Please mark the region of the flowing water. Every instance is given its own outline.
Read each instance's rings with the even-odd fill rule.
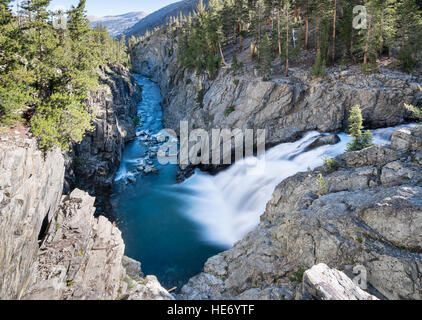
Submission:
[[[191,277],[199,273],[208,258],[229,248],[257,225],[275,188],[282,180],[299,172],[322,165],[325,157],[334,157],[344,152],[350,139],[346,134],[340,134],[341,142],[335,145],[324,146],[305,152],[306,148],[322,135],[317,132],[309,132],[298,142],[281,144],[271,149],[261,158],[250,158],[237,162],[228,169],[214,176],[198,171],[192,177],[181,184],[176,184],[176,165],[161,166],[153,154],[150,160],[149,154],[155,152],[160,145],[156,138],[158,133],[162,128],[161,96],[158,86],[146,78],[137,75],[137,81],[143,88],[143,100],[139,106],[139,113],[143,122],[137,133],[138,137],[125,148],[122,163],[116,179],[112,201],[126,245],[126,255],[142,262],[142,269],[145,274],[155,274],[165,287],[181,286]],[[373,130],[374,142],[379,144],[388,142],[392,134],[397,128]],[[139,167],[155,166],[158,170],[158,174],[147,175],[141,174]]]

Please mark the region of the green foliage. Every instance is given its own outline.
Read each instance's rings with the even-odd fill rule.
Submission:
[[[354,140],[347,145],[347,151],[351,152],[352,151],[358,151],[369,147],[373,145],[373,141],[372,134],[369,130],[364,132],[361,131],[364,129],[363,124],[363,119],[360,107],[361,106],[357,105],[352,108],[350,114],[349,121],[350,125],[349,130],[349,134]]]
[[[304,275],[305,271],[302,267],[298,267],[300,268],[288,279],[292,282],[300,283],[303,282]]]
[[[183,23],[179,37],[179,41],[180,45],[178,58],[181,65],[189,69],[194,70],[199,74],[203,74],[207,72],[210,79],[214,79],[217,75],[221,62],[220,50],[223,39],[222,26],[222,19],[221,12],[222,8],[221,1],[217,0],[210,0],[208,11],[201,0],[199,3],[194,21],[190,20]]]
[[[231,67],[231,71],[233,75],[237,75],[243,71],[244,65],[242,61],[239,61],[236,54],[234,54],[232,60]]]
[[[132,119],[135,127],[136,127],[140,126],[141,122],[141,117],[139,116],[134,116]]]
[[[311,75],[315,77],[324,77],[326,74],[326,63],[324,59],[323,58],[321,53],[318,53],[314,64],[310,71]]]
[[[379,71],[376,63],[369,63],[367,64],[362,64],[360,68],[361,70],[364,74],[370,74],[377,73]]]
[[[416,58],[414,58],[413,53],[414,55],[413,50],[411,46],[410,45],[406,45],[405,47],[400,49],[399,55],[397,59],[397,64],[398,66],[402,71],[410,73],[419,64]]]
[[[325,158],[324,161],[324,166],[326,170],[331,172],[334,171],[338,170],[340,166],[336,159],[330,158]]]
[[[274,59],[273,49],[273,45],[269,36],[265,35],[260,46],[259,51],[260,52],[259,59],[259,67],[261,71],[261,73],[265,81],[270,75],[271,73],[272,62]]]
[[[31,129],[33,134],[39,137],[39,144],[41,148],[47,150],[57,146],[64,150],[69,150],[71,143],[80,143],[86,132],[93,129],[91,122],[92,115],[88,113],[86,106],[77,96],[59,93],[54,93],[48,100],[43,102],[38,106],[36,114],[31,118]]]
[[[422,107],[417,107],[412,105],[406,104],[405,103],[405,107],[410,111],[411,111],[417,120],[422,121]],[[422,86],[419,85],[418,87],[421,92],[422,92]]]
[[[319,196],[322,196],[328,193],[328,189],[327,188],[325,179],[323,175],[321,174],[319,174],[317,178],[317,183],[316,181],[318,193]]]
[[[206,92],[203,86],[201,81],[199,84],[197,97],[196,100],[200,108],[203,108],[204,99]]]
[[[344,61],[357,63],[364,62],[363,72],[375,72],[379,58],[387,55],[391,56],[399,48],[398,66],[409,73],[414,69],[422,44],[422,14],[416,0],[365,0],[364,2],[356,0],[335,1],[329,0],[290,0],[282,1],[260,0],[223,0],[210,0],[207,11],[201,1],[194,17],[181,17],[169,27],[178,37],[179,48],[178,59],[182,66],[196,71],[200,74],[208,73],[211,79],[215,77],[220,66],[225,64],[222,47],[227,44],[236,53],[238,49],[244,49],[244,37],[251,37],[251,59],[256,61],[264,77],[268,77],[274,57],[279,55],[288,75],[289,58],[292,54],[296,56],[305,48],[316,50],[315,64],[311,70],[312,75],[318,77],[325,76],[327,59],[334,61],[339,57]],[[353,11],[354,7],[363,4],[367,10],[367,28],[355,29],[353,25],[356,15]],[[236,63],[232,64],[232,72],[236,74],[237,55],[233,59]],[[292,42],[292,30],[295,30],[295,48]]]
[[[224,113],[226,117],[228,116],[235,111],[235,109],[232,105],[232,107],[228,107],[225,111],[225,113]]]
[[[58,28],[53,22],[61,13],[48,11],[50,0],[23,1],[20,7],[19,16],[12,14],[9,6],[12,1],[0,1],[0,124],[9,124],[15,121],[29,121],[31,131],[39,140],[40,147],[47,150],[56,146],[68,151],[71,144],[80,142],[87,131],[91,130],[93,115],[85,103],[89,93],[98,89],[98,70],[100,65],[113,64],[128,65],[129,60],[126,50],[125,38],[118,41],[110,38],[105,28],[100,26],[92,30],[85,11],[86,0],[82,0],[68,11],[67,28]]]

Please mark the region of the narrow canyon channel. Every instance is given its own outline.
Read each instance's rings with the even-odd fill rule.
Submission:
[[[207,259],[231,247],[259,224],[260,219],[275,188],[282,180],[299,172],[315,168],[323,164],[325,158],[331,158],[343,153],[350,139],[344,132],[338,135],[341,141],[334,145],[326,145],[309,151],[309,145],[325,135],[317,132],[309,132],[300,140],[293,143],[281,144],[267,151],[264,157],[245,159],[236,163],[226,170],[214,176],[198,171],[190,178],[180,184],[176,183],[177,165],[160,165],[155,157],[161,142],[158,134],[162,129],[161,96],[159,86],[144,76],[136,75],[136,80],[143,89],[143,99],[138,108],[138,114],[141,120],[137,130],[137,138],[126,146],[121,164],[113,189],[112,202],[126,246],[126,254],[142,263],[142,271],[147,275],[155,275],[165,288],[180,287],[192,277],[200,273]],[[399,127],[373,130],[374,142],[378,144],[387,143],[393,133]]]

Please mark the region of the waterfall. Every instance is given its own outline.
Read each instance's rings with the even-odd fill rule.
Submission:
[[[187,201],[189,205],[186,209],[186,215],[201,226],[203,233],[204,240],[228,248],[238,241],[259,224],[260,216],[264,213],[267,204],[270,200],[277,185],[285,179],[309,168],[313,169],[322,165],[326,157],[331,158],[343,153],[351,139],[347,134],[339,134],[341,141],[335,145],[326,145],[310,151],[305,151],[321,134],[317,132],[309,132],[298,142],[281,144],[267,151],[265,155],[260,158],[253,158],[245,159],[234,164],[229,169],[214,176],[199,171],[181,185],[188,190],[190,195]],[[388,143],[396,128],[373,130],[374,143],[379,144]]]

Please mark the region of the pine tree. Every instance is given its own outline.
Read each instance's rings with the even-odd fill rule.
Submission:
[[[33,80],[34,73],[27,71],[26,62],[23,56],[23,49],[20,43],[20,32],[18,23],[10,8],[11,0],[1,0],[0,3],[0,123],[6,124],[19,119],[21,114],[24,110],[24,106],[31,101],[31,91],[29,85]]]
[[[357,105],[352,108],[350,114],[349,121],[350,125],[349,130],[349,134],[353,139],[353,141],[349,143],[347,147],[347,151],[358,151],[364,149],[373,145],[372,139],[372,135],[370,131],[362,132],[363,128],[363,119],[360,107],[361,106]]]
[[[271,70],[273,58],[273,46],[270,38],[267,33],[263,38],[260,49],[260,59],[259,64],[262,76],[263,75],[264,80],[268,79],[271,73]]]
[[[403,71],[410,72],[418,63],[413,53],[420,51],[422,44],[422,16],[417,4],[416,4],[415,0],[403,0],[398,2],[396,12],[396,25],[398,32],[397,32],[401,45],[400,54],[398,58],[398,65]]]

